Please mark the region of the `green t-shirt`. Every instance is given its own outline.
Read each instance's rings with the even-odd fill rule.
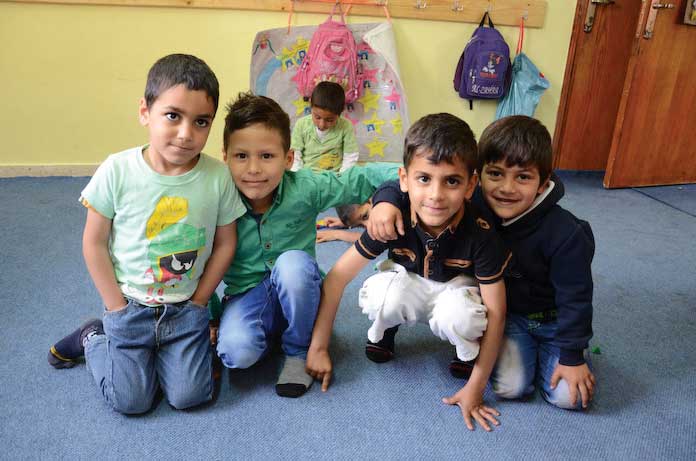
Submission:
[[[315,258],[316,218],[319,213],[333,206],[366,202],[381,183],[398,178],[398,163],[370,163],[363,166],[353,166],[340,175],[328,172],[317,173],[307,169],[302,169],[296,172],[286,171],[277,190],[273,203],[269,209],[258,219],[251,214],[248,204],[246,213],[237,221],[238,243],[233,263],[224,276],[226,286],[225,293],[231,295],[242,293],[258,285],[272,268],[279,255],[289,250],[302,250]]]
[[[143,158],[142,152],[146,145],[111,155],[101,164],[81,194],[81,202],[112,221],[109,249],[117,281],[124,295],[144,304],[155,305],[185,301],[192,295],[211,252],[216,228],[233,222],[246,211],[225,164],[204,154],[200,155],[199,160],[192,170],[179,176],[163,176],[152,170]]]
[[[319,139],[311,114],[297,120],[292,132],[291,148],[301,151],[304,167],[319,171],[324,170],[338,172],[342,165],[343,153],[358,153],[358,148],[352,123],[343,117],[339,117],[335,126],[328,130],[323,138]]]

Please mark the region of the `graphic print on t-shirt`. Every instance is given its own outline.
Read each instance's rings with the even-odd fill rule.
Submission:
[[[185,276],[191,279],[194,274],[195,262],[199,253],[205,246],[206,241],[205,228],[199,228],[178,222],[188,215],[188,200],[180,197],[162,197],[156,206],[154,211],[148,220],[146,228],[146,237],[150,242],[148,250],[149,267],[145,274],[151,287],[147,290],[146,302],[164,302],[165,288],[170,287],[176,287],[178,282]]]

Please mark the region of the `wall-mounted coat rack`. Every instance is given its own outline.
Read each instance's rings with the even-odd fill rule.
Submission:
[[[478,23],[485,11],[489,11],[496,25],[518,25],[522,17],[527,27],[543,28],[547,4],[547,0],[374,0],[370,5],[358,1],[351,6],[350,14],[364,16],[384,16],[383,8],[386,4],[391,18],[400,18]],[[114,6],[165,7],[253,10],[264,11],[309,13],[327,13],[331,7],[324,2],[314,2],[309,0],[97,0],[8,0],[19,3],[35,3]],[[346,0],[343,5],[351,5],[350,0]]]

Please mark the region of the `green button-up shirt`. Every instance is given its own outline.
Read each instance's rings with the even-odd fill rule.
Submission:
[[[340,205],[366,202],[382,182],[397,179],[399,163],[375,163],[350,168],[340,175],[328,172],[315,172],[305,169],[295,172],[286,171],[276,192],[274,201],[270,208],[258,219],[252,215],[250,205],[245,201],[247,212],[237,220],[238,243],[233,262],[224,277],[226,296],[242,293],[258,285],[272,268],[279,255],[286,251],[295,249],[304,251],[315,258],[316,224],[317,215],[328,208]]]

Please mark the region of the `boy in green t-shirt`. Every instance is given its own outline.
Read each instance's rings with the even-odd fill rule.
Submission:
[[[396,167],[383,164],[373,164],[352,168],[340,175],[303,169],[296,172],[289,171],[293,161],[293,152],[290,148],[290,124],[288,116],[275,101],[263,96],[242,93],[228,108],[224,132],[224,158],[228,165],[233,179],[243,197],[247,212],[238,220],[238,244],[234,260],[224,277],[226,285],[216,351],[227,368],[248,368],[267,354],[272,339],[279,335],[286,360],[276,386],[278,396],[297,397],[306,393],[313,379],[305,373],[305,361],[319,302],[322,279],[315,257],[316,219],[318,213],[336,205],[365,202],[383,181],[396,178]]]
[[[174,54],[158,60],[149,71],[144,97],[140,101],[140,123],[149,129],[149,144],[112,155],[104,161],[83,191],[80,200],[88,210],[82,242],[85,262],[105,307],[103,318],[90,320],[51,347],[48,356],[49,363],[56,368],[70,368],[83,355],[107,403],[116,411],[127,414],[142,414],[151,408],[158,388],[162,389],[169,403],[177,409],[188,408],[211,400],[213,391],[207,303],[233,258],[237,238],[235,221],[245,210],[224,164],[202,153],[217,109],[219,94],[218,82],[213,72],[202,60],[190,55]]]
[[[355,138],[353,124],[341,115],[345,105],[345,92],[339,84],[327,81],[318,83],[313,91],[310,99],[311,109],[311,114],[301,118],[297,121],[292,132],[291,146],[294,151],[294,161],[292,170],[296,171],[304,166],[319,171],[326,170],[336,172],[344,172],[356,163],[359,157],[358,145]]]

